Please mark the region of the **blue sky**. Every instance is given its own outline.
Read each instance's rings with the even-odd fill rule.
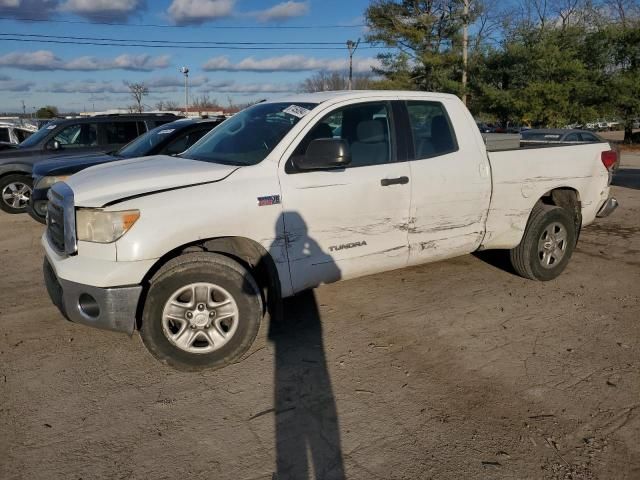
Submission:
[[[63,111],[77,111],[127,106],[132,103],[123,83],[143,81],[149,85],[150,95],[144,102],[152,106],[159,100],[183,101],[182,77],[177,68],[186,64],[191,70],[192,95],[206,94],[226,105],[230,96],[234,102],[245,102],[297,89],[300,82],[319,70],[345,70],[348,56],[344,41],[364,36],[362,17],[369,0],[30,0],[0,0],[0,38],[0,111],[21,111],[23,99],[29,112],[34,108],[53,103]],[[338,50],[295,50],[288,48],[269,50],[186,49],[142,46],[106,46],[14,41],[8,40],[11,34],[127,39],[132,41],[227,42],[268,42],[339,42]],[[369,70],[379,50],[360,47],[354,58],[356,72]],[[338,25],[347,27],[308,29],[273,28],[272,27]],[[144,27],[138,24],[181,25],[177,28]],[[99,24],[95,22],[124,23],[128,26]],[[230,26],[251,27],[240,29],[213,28]],[[57,41],[77,41],[72,39],[48,38]],[[19,18],[56,21],[24,21]],[[45,37],[22,37],[35,40]]]

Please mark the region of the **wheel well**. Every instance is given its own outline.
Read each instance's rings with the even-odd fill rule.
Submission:
[[[194,242],[181,246],[167,253],[155,263],[143,279],[143,291],[138,304],[137,315],[137,327],[140,328],[144,304],[151,281],[162,266],[172,259],[189,252],[209,252],[224,255],[238,262],[252,274],[262,293],[263,304],[273,320],[279,318],[281,313],[281,284],[275,263],[273,259],[263,246],[254,241],[244,237],[218,237]]]
[[[547,205],[552,205],[560,207],[568,211],[573,217],[576,230],[576,242],[577,240],[581,229],[582,221],[582,210],[579,192],[573,188],[567,187],[561,187],[552,190],[546,193],[537,201]]]

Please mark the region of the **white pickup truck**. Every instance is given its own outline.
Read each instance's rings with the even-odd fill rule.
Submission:
[[[353,91],[297,95],[257,104],[227,120],[178,157],[160,156],[124,160],[90,168],[54,185],[49,195],[48,225],[43,240],[46,255],[44,270],[48,292],[65,317],[73,322],[132,334],[137,329],[149,351],[160,360],[181,369],[217,368],[237,360],[249,349],[267,312],[275,316],[281,299],[325,283],[431,262],[486,249],[509,249],[513,267],[520,275],[535,280],[551,280],[561,273],[569,261],[581,227],[614,210],[618,202],[609,197],[610,168],[617,156],[607,143],[520,149],[488,153],[472,116],[457,97],[433,92]]]

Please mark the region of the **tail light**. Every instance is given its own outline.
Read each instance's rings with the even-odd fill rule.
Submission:
[[[613,150],[608,150],[610,151],[603,151],[601,154],[601,160],[606,169],[610,169],[616,163],[618,158],[617,153],[617,152]]]

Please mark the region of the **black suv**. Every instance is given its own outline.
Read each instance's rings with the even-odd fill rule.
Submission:
[[[0,209],[11,214],[26,212],[32,189],[31,175],[34,164],[48,158],[101,151],[112,151],[124,145],[140,135],[160,125],[174,121],[179,118],[172,114],[121,114],[57,120],[49,123],[14,148],[0,151]]]
[[[225,117],[218,117],[209,119],[183,119],[162,125],[137,138],[127,145],[115,152],[104,154],[100,153],[51,159],[40,162],[33,167],[33,191],[29,205],[28,212],[34,219],[45,224],[48,199],[47,194],[50,188],[55,182],[64,180],[70,175],[92,166],[124,159],[154,155],[176,155],[186,150],[207,133],[222,122]]]

